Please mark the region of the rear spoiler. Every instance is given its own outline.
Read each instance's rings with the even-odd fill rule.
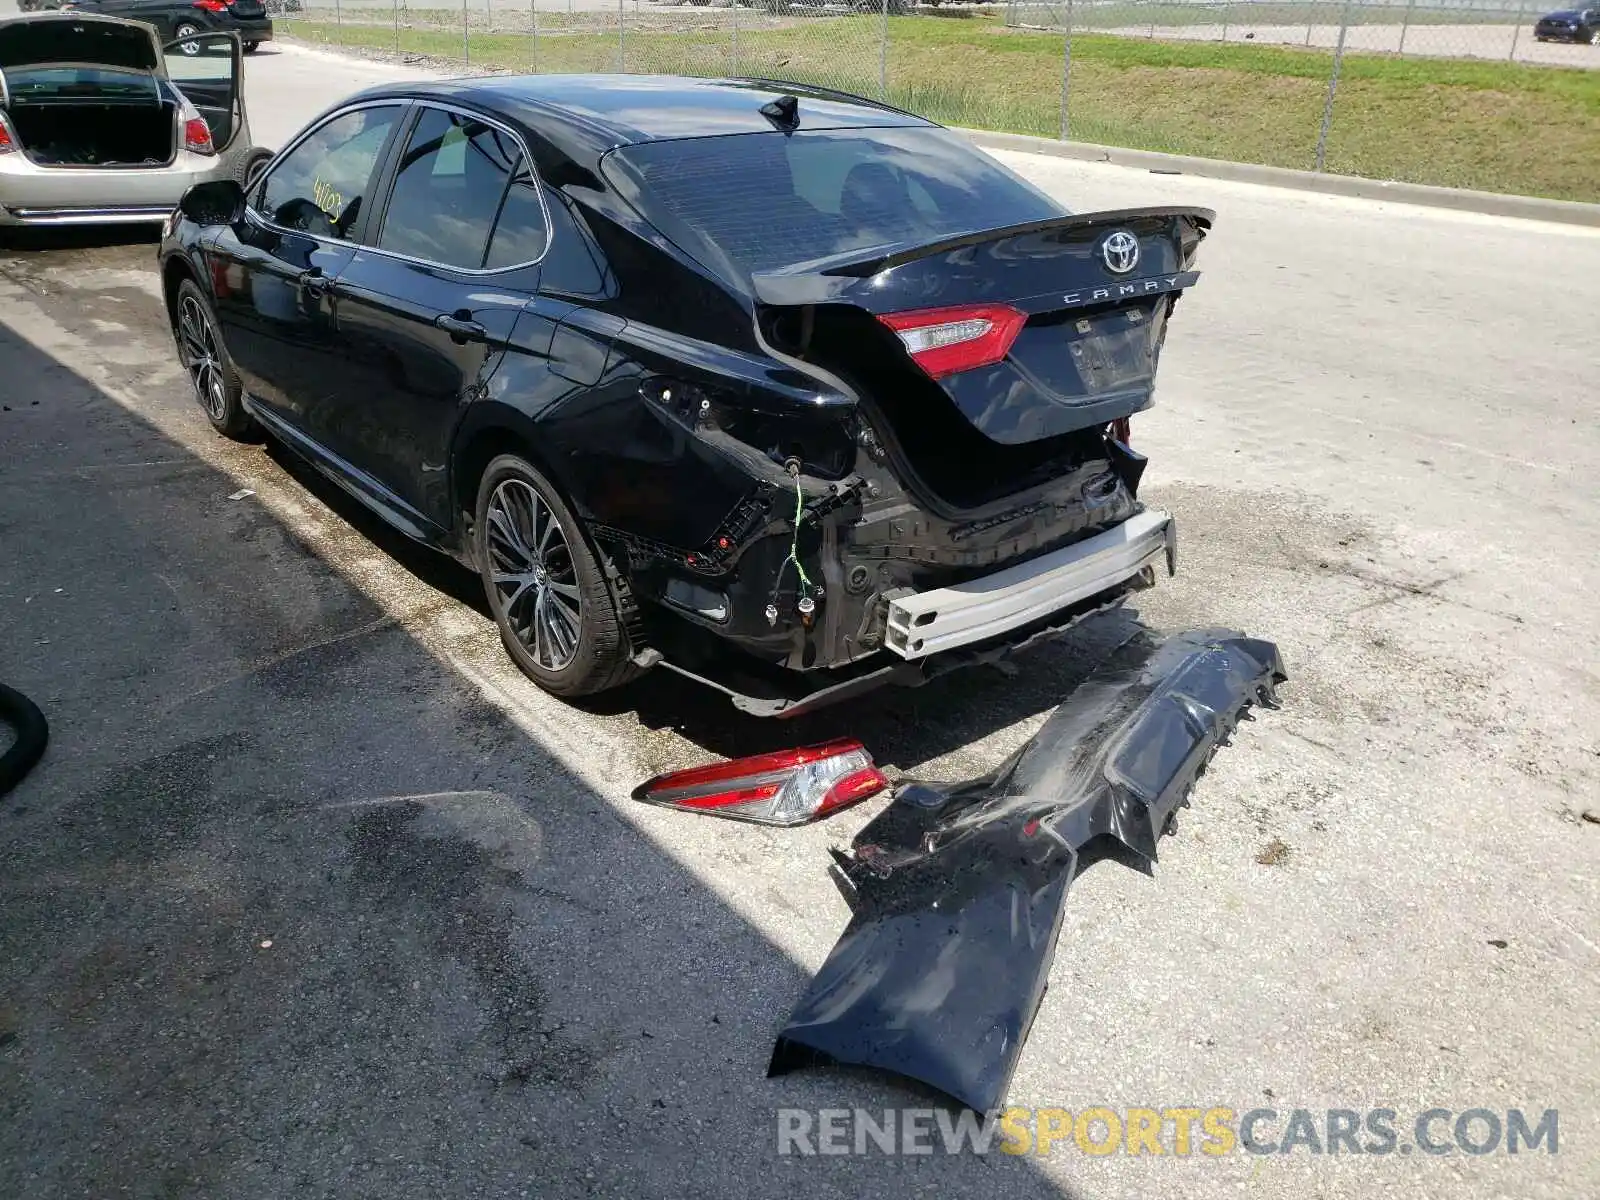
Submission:
[[[1196,244],[1208,234],[1217,216],[1213,210],[1186,206],[1156,206],[1075,214],[998,228],[969,232],[917,246],[891,245],[860,249],[751,275],[756,301],[775,306],[817,304],[838,300],[858,281],[912,262],[976,246],[1052,233],[1063,234],[1156,219],[1168,219],[1189,224]]]

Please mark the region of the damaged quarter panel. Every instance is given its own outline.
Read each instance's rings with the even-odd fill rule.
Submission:
[[[1068,889],[1085,846],[1103,836],[1146,861],[1206,764],[1253,705],[1277,708],[1275,689],[1286,676],[1275,645],[1225,630],[1196,630],[1159,642],[1140,631],[1056,709],[1034,738],[991,775],[956,786],[902,785],[890,807],[861,830],[848,852],[836,852],[836,875],[854,910],[849,926],[782,1029],[768,1074],[829,1062],[876,1067],[926,1083],[980,1113],[1000,1108],[1048,980]]]

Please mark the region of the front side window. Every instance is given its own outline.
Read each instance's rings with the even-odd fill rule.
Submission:
[[[424,109],[401,159],[377,243],[380,249],[445,266],[474,270],[483,268],[497,220],[507,196],[507,185],[517,172],[521,155],[516,139],[493,126],[461,114],[430,108]],[[526,202],[517,200],[519,213]]]
[[[382,150],[403,109],[398,105],[359,109],[331,119],[287,154],[265,178],[252,199],[252,207],[278,226],[332,239],[347,240],[358,219]]]

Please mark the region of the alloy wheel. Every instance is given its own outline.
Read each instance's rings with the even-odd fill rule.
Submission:
[[[182,361],[189,374],[197,398],[214,421],[221,423],[227,419],[227,391],[218,340],[209,316],[193,296],[184,296],[179,303],[178,332]]]
[[[180,39],[192,37],[199,33],[199,29],[192,25],[185,24],[175,29],[175,38]],[[197,41],[183,41],[180,47],[181,52],[186,56],[192,57],[198,54],[201,48]]]
[[[540,667],[554,672],[566,668],[577,654],[582,626],[582,605],[569,537],[549,505],[526,480],[512,478],[496,486],[486,512],[486,537],[492,582],[508,626]]]

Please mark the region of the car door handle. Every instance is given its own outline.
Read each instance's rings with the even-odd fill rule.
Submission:
[[[434,320],[434,326],[449,333],[453,340],[464,343],[470,341],[488,341],[488,330],[480,323],[454,314],[440,314]]]
[[[301,273],[297,278],[297,283],[308,293],[315,296],[326,295],[332,288],[333,280],[324,274],[321,268],[313,268]]]

